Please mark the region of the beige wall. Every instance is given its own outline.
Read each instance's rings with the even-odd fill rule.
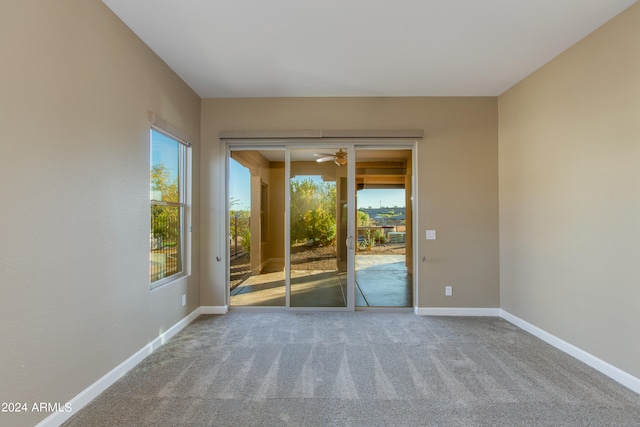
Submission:
[[[418,154],[418,240],[416,247],[420,261],[417,267],[420,307],[499,307],[498,233],[497,98],[283,98],[278,99],[203,99],[202,104],[202,154],[201,161],[202,217],[208,219],[202,223],[202,269],[201,302],[203,306],[220,306],[224,304],[226,290],[224,220],[224,150],[218,138],[219,130],[377,129],[424,129],[427,138],[419,143]],[[437,241],[425,241],[425,229],[437,229]],[[444,297],[444,285],[454,285],[454,297]],[[215,262],[216,256],[220,256],[223,261]]]
[[[271,162],[270,175],[267,223],[268,227],[267,236],[267,242],[265,245],[265,261],[270,261],[274,269],[284,265],[285,243],[283,229],[284,231],[285,194],[282,190],[285,185],[285,173],[284,162]]]
[[[0,315],[1,332],[0,359],[0,402],[66,402],[199,306],[198,251],[193,254],[192,277],[150,293],[149,286],[149,111],[153,111],[195,138],[194,158],[199,157],[200,99],[116,17],[99,0],[37,1],[37,0],[4,1],[0,7],[0,95],[0,180],[2,184],[0,218]],[[0,414],[1,425],[34,425],[49,413],[9,414]],[[194,248],[198,249],[198,179],[194,180]],[[188,307],[181,307],[181,294],[187,293]]]
[[[640,4],[636,4],[504,94],[499,99],[500,229],[500,258],[501,308],[640,378],[640,342],[638,338],[640,289],[640,117]]]

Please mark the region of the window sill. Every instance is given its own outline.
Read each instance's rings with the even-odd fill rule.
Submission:
[[[150,284],[150,291],[154,291],[176,282],[182,279],[189,277],[191,275],[183,272],[182,273],[178,273],[160,280],[154,282]]]

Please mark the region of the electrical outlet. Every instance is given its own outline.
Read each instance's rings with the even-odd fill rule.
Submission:
[[[186,304],[186,294],[183,294],[182,297],[182,306],[185,306]]]
[[[445,296],[452,296],[452,286],[445,286]]]

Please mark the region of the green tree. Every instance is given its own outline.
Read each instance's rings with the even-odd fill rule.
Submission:
[[[229,236],[234,243],[236,242],[236,237],[239,237],[239,243],[242,247],[246,255],[249,256],[250,252],[250,211],[244,210],[232,209],[240,203],[237,199],[231,197],[229,204],[230,208],[229,213],[230,225],[229,232]]]
[[[291,200],[290,204],[291,222],[291,242],[295,243],[311,239],[325,245],[334,243],[336,235],[336,187],[334,183],[319,183],[307,177],[307,179],[291,181]]]
[[[363,211],[358,210],[357,213],[357,226],[360,227],[367,226],[371,225],[371,220],[369,214]]]
[[[321,208],[307,210],[303,217],[304,225],[307,237],[319,242],[324,245],[328,245],[334,243],[336,232],[335,213],[333,216],[325,211]]]
[[[170,171],[166,169],[168,168],[162,163],[152,165],[151,174],[151,189],[154,193],[153,196],[154,200],[178,203],[179,201],[179,187],[178,178],[176,177],[172,179]]]
[[[170,206],[151,204],[151,210],[152,232],[154,238],[160,238],[162,246],[174,246],[178,244],[180,239],[180,208],[177,206]],[[150,181],[153,200],[158,201],[179,203],[179,185],[177,176],[172,179],[171,174],[163,163],[152,165],[150,176]]]

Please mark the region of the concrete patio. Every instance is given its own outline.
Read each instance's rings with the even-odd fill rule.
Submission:
[[[411,307],[413,303],[412,281],[407,272],[404,255],[356,255],[356,307]],[[346,283],[346,273],[341,273],[336,270],[293,270],[291,285],[291,307],[345,307]],[[285,275],[284,271],[258,274],[250,277],[231,291],[231,305],[236,307],[245,306],[258,306],[285,307]]]

